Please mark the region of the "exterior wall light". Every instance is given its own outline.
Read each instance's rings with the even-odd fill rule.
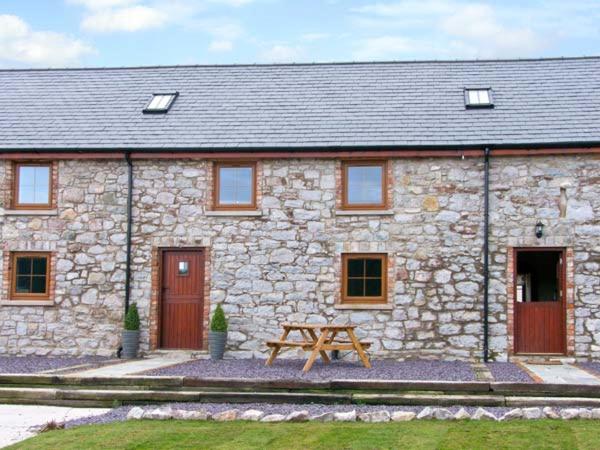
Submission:
[[[535,227],[535,234],[538,239],[542,237],[543,235],[544,224],[542,222],[538,222]]]

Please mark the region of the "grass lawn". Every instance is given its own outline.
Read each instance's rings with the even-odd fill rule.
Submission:
[[[494,449],[537,448],[560,449],[600,449],[600,426],[597,421],[542,421],[516,421],[503,423],[487,422],[463,422],[417,421],[401,423],[370,424],[360,423],[284,423],[266,424],[251,422],[153,421],[130,421],[47,432],[9,448],[18,449],[165,449],[198,448],[223,449],[394,449],[402,448],[419,449]]]

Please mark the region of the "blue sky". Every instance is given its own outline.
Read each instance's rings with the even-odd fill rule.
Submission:
[[[1,0],[0,5],[0,67],[17,67],[109,66],[226,63],[306,62],[372,60],[455,59],[594,55],[600,53],[600,0],[482,1],[452,0],[130,0]]]

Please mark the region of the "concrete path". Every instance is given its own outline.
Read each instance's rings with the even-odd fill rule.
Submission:
[[[161,368],[190,361],[192,358],[187,355],[170,355],[168,356],[160,356],[128,361],[79,372],[72,373],[72,375],[76,375],[80,377],[109,377],[113,376],[117,377],[136,374],[142,372]]]
[[[79,408],[63,407],[28,405],[4,405],[0,404],[0,448],[14,444],[37,434],[35,430],[31,430],[32,427],[40,427],[52,421],[59,422],[97,415],[103,414],[111,410],[109,409],[93,408]]]
[[[528,369],[543,380],[544,383],[575,384],[600,385],[600,378],[597,377],[579,368],[569,364],[551,365],[529,364],[524,364]]]

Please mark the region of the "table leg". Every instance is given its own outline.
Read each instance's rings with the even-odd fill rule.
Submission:
[[[308,372],[314,363],[319,354],[322,352],[321,347],[325,342],[327,338],[329,332],[326,328],[322,333],[314,347],[314,348],[303,369],[303,372]]]
[[[371,365],[369,359],[363,349],[352,328],[348,328],[346,331],[351,341],[361,360],[366,368],[371,368]]]
[[[278,346],[274,347],[270,356],[266,362],[266,365],[269,366],[272,364],[279,352],[281,348],[281,346]],[[287,337],[291,330],[287,328],[285,328],[283,333],[280,338],[280,341],[285,341]]]
[[[323,360],[326,364],[330,364],[330,359],[326,351],[320,351],[320,354]],[[310,329],[308,330],[307,330],[315,345],[318,341],[318,338],[314,331],[315,330]]]

